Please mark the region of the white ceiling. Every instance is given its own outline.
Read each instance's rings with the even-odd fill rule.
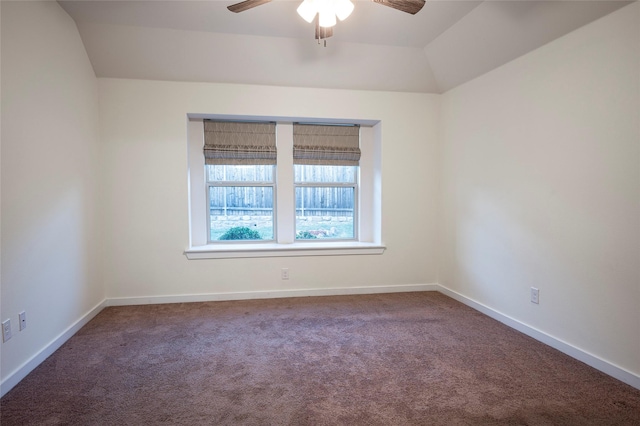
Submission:
[[[301,0],[277,0],[239,14],[230,13],[225,7],[236,2],[219,0],[193,1],[140,0],[136,1],[101,0],[61,1],[60,4],[76,22],[97,77],[255,84],[290,86],[441,93],[478,76],[629,3],[617,0],[556,0],[552,1],[528,0],[493,1],[429,0],[421,11],[414,16],[365,0],[355,0],[355,10],[347,20],[338,23],[326,47],[316,44],[313,27],[297,15],[296,9]]]

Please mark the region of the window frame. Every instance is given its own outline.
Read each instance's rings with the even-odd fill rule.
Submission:
[[[241,116],[198,114],[187,114],[187,134],[189,241],[184,253],[188,259],[203,259],[292,256],[355,255],[382,254],[386,248],[382,243],[381,214],[381,121],[373,120],[318,119],[305,117]],[[207,208],[208,194],[203,155],[204,136],[203,119],[262,121],[276,121],[277,159],[274,204],[274,241],[269,242],[251,241],[241,241],[237,244],[228,244],[208,241],[210,237],[207,221],[209,217]],[[361,144],[362,154],[357,178],[359,187],[354,208],[358,216],[358,225],[354,231],[358,239],[350,240],[329,239],[321,241],[295,240],[295,193],[293,163],[293,123],[301,121],[331,124],[357,124],[361,126]]]

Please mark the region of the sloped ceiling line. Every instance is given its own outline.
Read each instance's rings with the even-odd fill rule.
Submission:
[[[428,0],[423,10],[414,16],[375,4],[369,0],[356,0],[356,10],[348,20],[339,23],[327,48],[318,47],[313,38],[313,29],[295,13],[296,1],[278,0],[239,14],[232,14],[225,8],[234,1],[105,1],[58,1],[75,21],[97,77],[254,84],[305,87],[433,93],[442,93],[504,64],[631,2],[612,0],[573,1],[498,1]]]

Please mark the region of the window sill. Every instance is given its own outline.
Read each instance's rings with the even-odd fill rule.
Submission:
[[[358,242],[315,242],[316,243],[268,244],[228,244],[210,245],[188,248],[184,253],[189,260],[204,259],[241,258],[276,257],[309,256],[329,256],[352,255],[382,255],[386,247],[382,244]]]

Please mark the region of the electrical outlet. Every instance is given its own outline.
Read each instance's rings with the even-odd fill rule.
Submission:
[[[26,312],[24,311],[20,313],[19,314],[19,329],[20,331],[24,330],[27,326],[26,319]]]
[[[2,332],[3,342],[5,342],[9,340],[12,336],[10,319],[8,319],[2,322]]]
[[[537,304],[539,304],[539,289],[534,287],[531,287],[530,298],[532,303]]]
[[[287,268],[282,268],[281,271],[281,279],[284,280],[288,280],[289,278],[289,269]]]

